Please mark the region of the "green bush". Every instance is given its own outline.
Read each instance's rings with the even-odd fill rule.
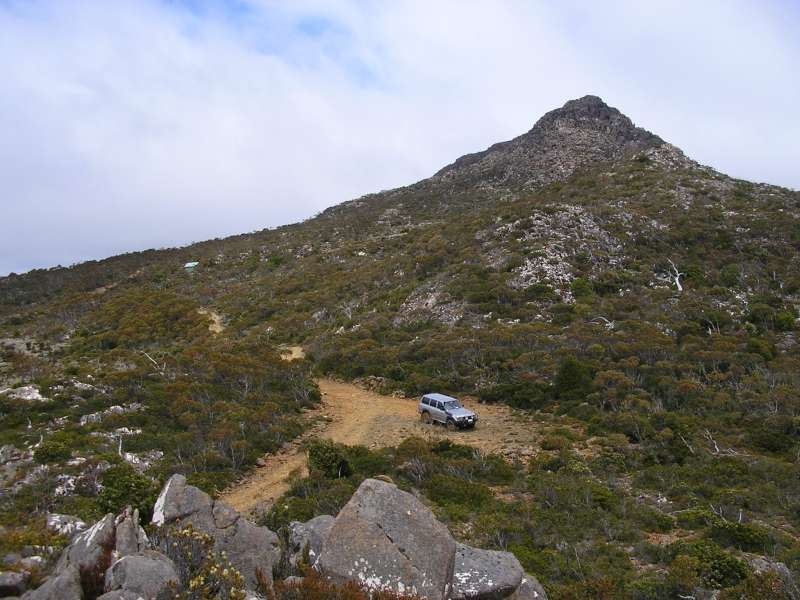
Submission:
[[[710,537],[720,545],[734,547],[740,550],[750,552],[765,552],[769,541],[769,535],[765,530],[755,525],[748,523],[741,523],[715,518],[712,523],[710,530]]]
[[[105,512],[118,513],[127,506],[138,509],[143,522],[149,521],[159,488],[156,482],[148,477],[137,472],[133,467],[126,463],[121,463],[108,468],[103,475],[101,481],[103,488],[98,499],[98,506]]]
[[[540,445],[543,450],[552,451],[560,451],[569,449],[571,446],[570,440],[560,435],[548,434],[541,440]]]
[[[748,576],[748,570],[745,564],[740,560],[728,553],[711,540],[699,540],[692,542],[679,542],[673,545],[676,553],[676,558],[685,555],[697,560],[697,573],[705,585],[713,589],[717,589],[734,586]]]
[[[34,460],[40,464],[46,464],[65,461],[71,458],[71,451],[64,443],[53,440],[44,440],[34,451]]]
[[[308,459],[309,469],[318,471],[330,478],[338,478],[350,476],[352,470],[348,461],[341,447],[330,440],[313,440],[308,447]]]
[[[483,484],[473,483],[449,475],[435,474],[426,483],[426,490],[430,499],[442,505],[455,504],[470,508],[477,509],[483,507],[492,500],[491,490]]]

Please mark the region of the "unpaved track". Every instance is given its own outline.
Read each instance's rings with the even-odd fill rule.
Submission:
[[[271,504],[289,489],[288,478],[294,470],[305,476],[307,472],[307,459],[302,443],[311,438],[324,438],[348,445],[361,445],[371,448],[395,446],[408,437],[417,436],[429,439],[449,438],[456,442],[473,446],[487,453],[497,453],[525,458],[535,453],[540,435],[537,424],[526,414],[503,405],[480,405],[466,398],[463,403],[479,415],[479,422],[475,430],[447,432],[442,426],[421,424],[417,411],[417,400],[387,396],[362,389],[351,384],[324,379],[317,381],[322,393],[322,405],[306,414],[307,421],[314,424],[299,439],[289,444],[279,453],[264,457],[265,465],[257,468],[243,480],[224,491],[220,498],[241,512],[247,512],[259,505],[263,507]]]
[[[324,438],[348,445],[361,445],[372,448],[396,445],[408,437],[417,436],[429,439],[449,438],[455,442],[476,447],[487,453],[498,453],[525,458],[535,453],[540,435],[537,425],[526,415],[503,405],[482,405],[466,400],[465,405],[475,410],[479,416],[478,426],[473,430],[449,432],[442,427],[420,423],[417,411],[417,400],[382,395],[359,388],[351,384],[322,379],[317,382],[322,393],[322,405],[306,414],[307,421],[314,423],[305,434],[275,454],[264,457],[265,465],[257,468],[243,480],[225,491],[220,498],[241,512],[246,512],[259,505],[269,505],[289,489],[288,479],[294,470],[303,475],[307,474],[307,458],[302,446],[303,442],[311,438]]]

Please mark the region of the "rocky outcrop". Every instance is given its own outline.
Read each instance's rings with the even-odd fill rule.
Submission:
[[[465,155],[436,173],[431,181],[469,188],[533,188],[555,181],[563,180],[584,165],[617,159],[664,145],[664,141],[657,136],[634,125],[631,120],[616,109],[607,105],[598,97],[589,95],[566,103],[563,107],[549,112],[540,119],[529,132],[511,140],[495,144],[484,151]]]
[[[211,536],[214,541],[214,549],[218,552],[225,552],[230,563],[242,574],[248,587],[254,588],[261,577],[271,584],[273,564],[280,558],[280,549],[277,535],[265,527],[259,527],[243,518],[234,510],[224,503],[212,500],[208,495],[197,488],[186,484],[186,479],[181,475],[174,475],[167,482],[156,502],[152,522],[157,525],[167,525],[179,521]]]
[[[273,567],[279,560],[282,568],[299,569],[304,562],[335,583],[355,582],[372,590],[385,590],[437,600],[546,600],[546,595],[536,579],[524,573],[519,562],[511,553],[479,549],[456,543],[448,530],[419,499],[385,479],[366,479],[336,517],[321,515],[307,522],[292,522],[288,528],[287,545],[282,556],[276,534],[248,521],[229,506],[211,499],[205,492],[187,484],[184,477],[176,474],[166,483],[157,501],[153,515],[154,545],[165,553],[154,550],[140,525],[138,512],[129,508],[117,517],[111,514],[75,536],[58,561],[55,573],[38,589],[25,595],[24,599],[98,598],[105,600],[165,599],[177,596],[190,577],[186,562],[194,559],[171,553],[170,534],[202,535],[208,545],[242,575],[248,598],[258,598],[254,591],[260,582],[271,584]]]

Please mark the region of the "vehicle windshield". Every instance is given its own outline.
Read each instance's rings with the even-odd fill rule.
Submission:
[[[448,410],[454,409],[461,408],[461,404],[457,401],[456,400],[452,400],[450,401],[446,401],[444,404],[445,409]]]

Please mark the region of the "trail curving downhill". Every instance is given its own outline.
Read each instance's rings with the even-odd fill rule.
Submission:
[[[383,395],[350,384],[321,378],[318,382],[322,396],[322,404],[304,415],[311,426],[301,437],[286,445],[280,452],[264,457],[261,465],[243,479],[223,492],[219,498],[241,512],[247,512],[258,506],[269,506],[289,489],[289,477],[295,471],[304,476],[307,472],[307,458],[302,445],[307,439],[322,438],[349,445],[361,445],[371,448],[395,446],[408,437],[417,436],[428,439],[450,438],[455,442],[472,446],[486,453],[497,453],[524,458],[534,455],[540,436],[538,425],[528,414],[503,405],[484,405],[468,398],[462,400],[467,407],[475,410],[480,419],[475,430],[448,432],[442,426],[421,424],[417,410],[417,400]],[[285,354],[289,360],[302,357],[302,351],[297,348],[288,348]]]

